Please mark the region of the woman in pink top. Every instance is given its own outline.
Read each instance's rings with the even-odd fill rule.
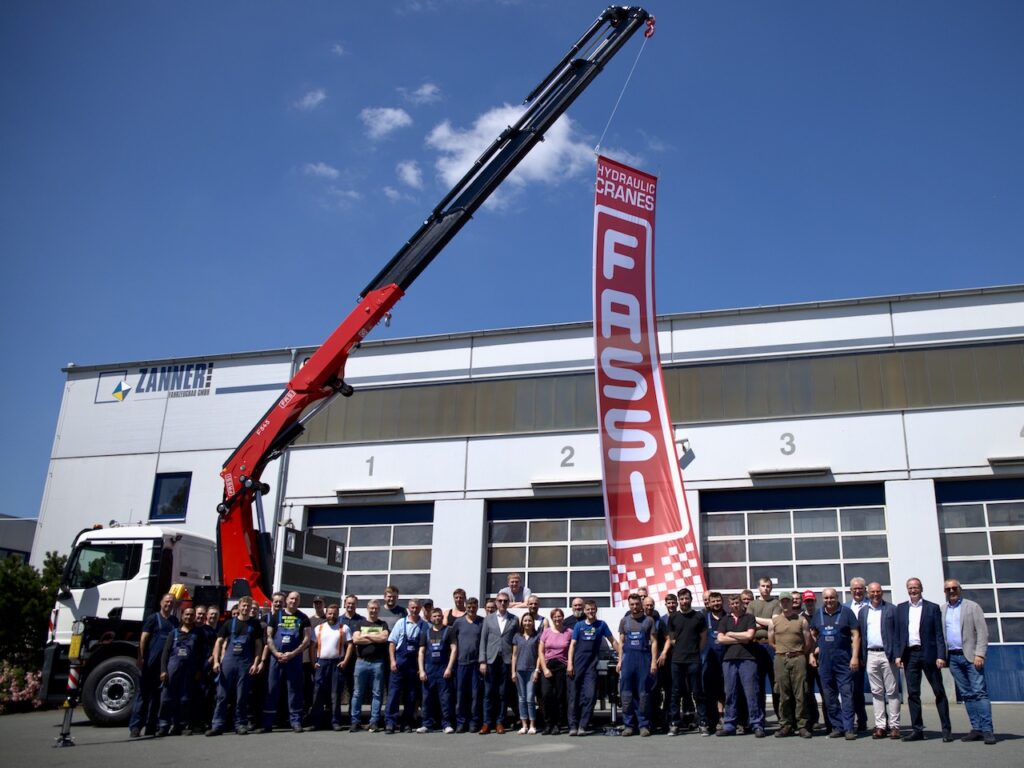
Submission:
[[[549,614],[550,624],[541,635],[538,650],[539,660],[543,676],[542,687],[544,703],[544,713],[547,726],[543,732],[546,735],[558,735],[567,724],[567,704],[566,673],[569,646],[572,636],[572,630],[564,626],[564,612],[559,608],[553,608]]]

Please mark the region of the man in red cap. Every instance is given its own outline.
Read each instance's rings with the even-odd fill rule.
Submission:
[[[804,699],[807,723],[807,729],[813,731],[814,726],[819,722],[819,713],[817,701],[815,695],[816,688],[820,688],[817,669],[808,663],[807,668],[806,682],[807,686]],[[801,614],[809,623],[816,608],[816,596],[813,590],[804,590],[801,596],[803,607]],[[827,734],[833,730],[825,707],[822,707],[822,716]]]

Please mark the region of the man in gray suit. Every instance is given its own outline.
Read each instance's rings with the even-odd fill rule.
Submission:
[[[943,583],[946,600],[941,607],[945,639],[948,650],[948,665],[955,682],[959,696],[963,701],[971,723],[971,731],[960,740],[966,742],[983,740],[987,744],[995,744],[990,700],[987,693],[984,668],[988,642],[988,633],[983,611],[976,602],[963,598],[960,583],[955,579],[948,579]]]
[[[482,626],[479,653],[480,672],[485,678],[485,700],[484,723],[478,734],[485,735],[493,731],[500,734],[505,732],[504,723],[507,684],[511,677],[510,667],[512,655],[513,640],[519,629],[518,619],[515,615],[508,612],[509,596],[501,591],[496,598],[497,609],[495,613],[486,615]]]

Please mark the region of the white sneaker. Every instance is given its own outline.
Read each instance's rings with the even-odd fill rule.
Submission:
[[[444,734],[451,734],[455,733],[455,729],[453,727],[449,726],[444,728]]]
[[[523,728],[522,726],[518,732],[518,735],[524,735],[527,733],[527,729],[525,726]]]
[[[416,731],[416,733],[423,734],[427,733],[429,732],[427,728],[424,726],[420,726]]]
[[[530,735],[536,735],[537,732],[535,727],[530,727],[527,732]]]

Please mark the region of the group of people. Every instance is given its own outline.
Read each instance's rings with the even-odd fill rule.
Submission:
[[[810,737],[820,718],[814,689],[822,692],[821,720],[828,736],[852,740],[867,727],[865,676],[875,710],[872,737],[915,741],[925,738],[920,696],[922,676],[932,685],[944,742],[954,740],[940,670],[948,665],[971,720],[971,730],[962,740],[996,743],[984,675],[988,630],[980,606],[962,596],[959,583],[948,579],[942,606],[923,600],[920,580],[907,581],[908,601],[895,606],[884,600],[881,584],[852,580],[850,601],[841,605],[836,589],[824,589],[820,608],[813,590],[772,596],[773,581],[761,578],[756,599],[751,589],[725,598],[717,591],[703,594],[704,610],[697,610],[688,588],[665,596],[663,616],[643,591],[628,597],[629,609],[614,630],[599,618],[596,601],[573,598],[569,615],[556,606],[542,616],[539,599],[512,573],[505,588],[483,603],[457,588],[446,612],[428,599],[399,603],[399,591],[389,585],[382,600],[370,600],[362,616],[356,595],[346,595],[340,605],[315,598],[312,618],[299,609],[299,593],[276,593],[264,616],[251,598],[243,597],[223,622],[215,608],[185,607],[178,622],[170,594],[144,625],[139,650],[141,685],[129,726],[131,735],[201,732],[214,737],[232,728],[237,734],[272,731],[283,708],[291,730],[477,733],[561,734],[577,737],[589,734],[597,695],[599,662],[604,656],[617,672],[624,736],[649,736],[660,729],[672,737],[690,729],[704,735],[730,736],[741,731],[767,736],[765,713],[768,691],[779,723],[774,735]],[[900,725],[899,670],[905,674],[911,727]],[[519,715],[515,726],[507,717],[509,707]],[[343,711],[344,692],[349,691],[348,712]]]

